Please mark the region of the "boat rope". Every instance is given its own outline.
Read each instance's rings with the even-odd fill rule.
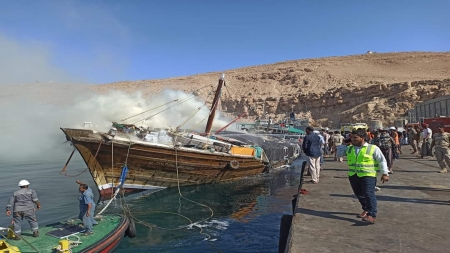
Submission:
[[[29,246],[35,251],[39,253],[40,251],[37,249],[29,242],[19,235],[12,229],[8,227],[8,230],[12,232],[15,236],[21,239]],[[6,240],[8,240],[4,235],[0,233],[0,236],[4,238]]]
[[[112,162],[111,171],[111,189],[113,189],[114,185],[113,169],[114,165],[114,150],[113,139],[111,139],[111,164]],[[113,198],[112,199],[113,194],[113,191],[111,191],[111,201]]]
[[[205,101],[202,106],[198,107],[197,111],[196,111],[189,117],[183,122],[178,126],[177,125],[176,129],[180,129],[183,126],[191,119],[205,106],[206,106],[207,102],[207,100],[209,97],[213,92],[210,92],[205,100]]]
[[[175,149],[175,162],[176,168],[177,182],[178,192],[180,197],[190,202],[204,207],[210,210],[211,213],[209,217],[199,220],[194,223],[189,224],[189,226],[193,226],[194,225],[205,221],[213,217],[214,213],[214,211],[208,206],[204,204],[194,201],[183,196],[181,192],[180,185],[179,173],[178,162],[178,151],[177,153],[178,148],[176,146]],[[203,232],[203,228],[199,226],[196,227],[199,227],[200,231],[199,233],[207,236],[206,240],[208,240],[212,237],[208,234]]]
[[[109,206],[116,197],[120,190],[120,188],[117,188],[113,195],[106,205],[97,215],[101,215]]]
[[[163,230],[178,230],[183,229],[188,227],[192,227],[199,223],[203,222],[209,219],[214,216],[214,211],[210,207],[206,205],[189,199],[183,196],[181,192],[180,185],[179,173],[178,162],[178,154],[176,146],[175,149],[175,160],[177,180],[177,184],[180,201],[181,197],[182,198],[190,202],[204,207],[210,210],[211,213],[209,217],[193,222],[190,218],[179,213],[160,211],[153,211],[149,210],[144,213],[160,213],[171,214],[179,216],[189,221],[190,224],[175,228],[164,228],[148,222],[140,220],[133,215],[127,203],[124,191],[120,191],[121,189],[119,186],[114,193],[113,197],[111,198],[107,204],[97,215],[101,215],[108,207],[113,200],[116,199],[117,195],[121,192],[122,194],[122,198],[120,198],[120,205],[125,213],[127,213],[129,217],[133,219],[138,223],[143,225],[151,229],[156,228]],[[200,230],[200,234],[206,235],[206,241],[212,237],[208,234],[203,232],[203,227],[197,226]],[[129,137],[129,143],[126,161],[127,162],[131,145],[133,144]],[[181,200],[180,203],[181,206]]]
[[[185,102],[195,97],[196,96],[195,93],[196,92],[210,86],[211,85],[206,85],[204,86],[199,88],[192,91],[193,95],[189,95],[181,99],[176,99],[168,102],[164,104],[150,109],[135,115],[122,119],[120,122],[124,121],[129,119],[143,114],[147,112],[161,107],[174,102],[178,102],[175,105],[171,106],[168,108],[166,110],[175,106]],[[134,125],[140,122],[146,121],[148,119],[164,111],[166,111],[164,110],[155,114],[136,122],[137,123],[133,123]]]
[[[120,191],[121,187],[117,187],[117,188],[113,195],[106,205],[97,215],[101,215],[109,206],[112,202],[112,201],[116,199],[117,196]],[[129,144],[126,158],[124,166],[127,166],[127,162],[129,154],[129,153],[131,146],[132,143],[130,137],[129,140]],[[113,189],[113,186],[110,187]],[[111,176],[112,178],[112,175]]]
[[[122,122],[132,118],[143,114],[150,111],[164,106],[171,103],[178,101],[180,99],[175,99],[173,100],[156,107],[146,110],[142,112],[125,118],[120,120],[120,122]]]
[[[196,95],[191,95],[191,96],[184,98],[179,101],[175,104],[170,106],[165,109],[158,112],[140,120],[133,123],[133,125],[135,125],[141,122],[143,122],[151,118],[152,117],[157,115],[172,108],[185,102],[196,97]],[[209,86],[210,85],[206,85],[201,88],[196,90],[197,91],[204,88]]]
[[[126,199],[123,190],[122,193],[122,199],[121,197],[122,204],[121,204],[124,211],[124,212],[128,213],[129,216],[138,223],[143,225],[147,227],[151,230],[153,230],[153,228],[157,228],[162,230],[166,230],[168,231],[184,229],[184,228],[188,226],[183,226],[175,228],[169,228],[161,227],[151,223],[144,221],[141,220],[135,217],[131,212],[130,208],[128,207],[129,205],[126,201]],[[171,214],[179,216],[189,221],[189,224],[194,224],[194,222],[189,218],[179,213],[170,212],[162,211],[157,211],[145,210],[144,213],[146,214],[150,213]],[[140,213],[135,211],[134,211],[133,213]]]
[[[236,95],[233,91],[233,95],[228,88],[228,85],[224,85],[226,90],[228,93],[230,98],[231,98]],[[238,97],[237,95],[236,97]]]
[[[75,175],[67,175],[66,170],[67,166],[73,155],[75,151],[75,147],[74,149],[69,157],[69,158],[66,163],[62,170],[61,169],[60,174],[66,177],[73,178],[73,177],[77,177],[81,175],[86,172],[89,168],[88,166],[87,168],[80,173]],[[101,140],[99,144],[99,145],[95,154],[93,158],[94,162],[99,152],[100,148],[102,144]],[[89,159],[88,165],[90,163],[92,156]]]
[[[124,164],[126,167],[128,159],[129,155],[129,153],[131,146],[132,143],[130,138],[128,136],[129,140],[129,144],[127,152],[126,161],[125,159],[125,164]]]
[[[139,124],[137,123],[143,122],[161,113],[170,109],[187,101],[193,98],[195,98],[195,97],[193,94],[192,96],[186,99],[179,101],[175,104],[166,108],[166,109],[160,111],[145,118],[140,120],[133,123],[131,124],[136,125]]]
[[[66,237],[64,237],[69,243],[69,247],[68,252],[70,253],[74,252],[72,250],[72,248],[76,247],[80,244],[83,243],[77,235],[70,235]],[[59,253],[62,252],[67,252],[67,251],[62,249],[61,245],[59,245],[53,248]],[[77,239],[77,241],[70,240],[69,238],[70,236],[78,238]]]

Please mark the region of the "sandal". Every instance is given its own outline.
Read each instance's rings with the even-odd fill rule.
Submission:
[[[87,236],[93,234],[92,230],[91,232],[89,232],[81,234],[81,236]]]
[[[302,194],[308,194],[309,192],[305,189],[300,189],[299,193]]]

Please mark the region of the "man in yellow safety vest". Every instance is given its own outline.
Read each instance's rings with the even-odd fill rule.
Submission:
[[[357,197],[362,207],[363,211],[358,217],[369,223],[374,225],[377,211],[377,202],[375,194],[375,189],[377,178],[377,172],[381,170],[381,182],[386,182],[389,180],[387,162],[380,149],[375,145],[369,144],[365,142],[366,133],[362,128],[352,132],[351,137],[352,145],[347,148],[346,153],[349,169],[348,175],[350,183],[354,193]]]

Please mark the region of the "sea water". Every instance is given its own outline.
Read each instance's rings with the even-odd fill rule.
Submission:
[[[122,211],[124,205],[136,219],[137,238],[125,238],[114,252],[130,252],[130,247],[135,252],[277,252],[280,219],[283,214],[290,214],[292,210],[291,204],[292,196],[297,190],[301,160],[296,160],[293,165],[268,174],[263,174],[235,181],[205,185],[184,187],[180,187],[181,197],[177,188],[166,189],[150,194],[131,195],[113,202],[107,212],[113,213]],[[51,157],[44,160],[34,159],[26,159],[14,160],[0,159],[0,170],[2,174],[0,188],[0,199],[5,207],[11,194],[18,189],[17,183],[23,179],[30,181],[30,188],[36,190],[42,207],[37,213],[38,222],[43,225],[76,217],[78,213],[78,184],[74,183],[78,179],[96,189],[88,171],[76,177],[68,177],[85,171],[85,165],[77,153],[75,154],[67,169],[67,177],[59,174],[67,158]],[[11,217],[0,215],[0,226],[11,225]],[[105,204],[100,202],[97,211]],[[25,221],[24,227],[28,227]]]

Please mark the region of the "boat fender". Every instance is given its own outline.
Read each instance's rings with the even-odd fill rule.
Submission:
[[[128,227],[125,233],[125,235],[129,237],[130,238],[134,238],[136,235],[136,229],[135,224],[133,219],[130,219],[130,222]]]
[[[235,169],[239,169],[239,162],[237,160],[233,160],[229,162],[230,168]]]

